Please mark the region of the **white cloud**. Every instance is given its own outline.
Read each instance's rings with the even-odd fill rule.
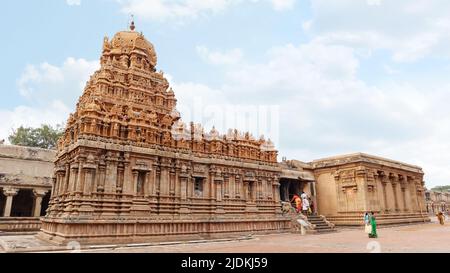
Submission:
[[[95,70],[99,68],[99,61],[88,61],[84,59],[76,59],[71,57],[66,59],[61,66],[56,66],[45,62],[39,65],[28,65],[17,82],[20,94],[34,103],[46,103],[56,97],[61,99],[61,101],[67,104],[72,103],[81,95],[86,82]]]
[[[295,4],[296,0],[271,0],[272,3],[275,10],[285,10],[293,8]]]
[[[185,0],[175,1],[153,0],[123,0],[118,2],[123,6],[122,11],[128,14],[133,14],[141,18],[162,21],[175,19],[196,18],[211,13],[216,13],[222,11],[231,5],[240,1],[238,0]]]
[[[80,6],[81,4],[81,0],[66,0],[67,5],[72,6]]]
[[[122,7],[122,12],[129,14],[133,14],[141,18],[158,21],[177,20],[195,19],[201,17],[222,12],[232,7],[246,2],[257,3],[269,3],[273,6],[274,10],[280,11],[290,9],[295,5],[296,0],[176,0],[172,1],[160,0],[116,0]]]
[[[64,123],[72,110],[59,100],[49,101],[47,105],[34,107],[26,106],[20,106],[16,107],[12,110],[0,110],[0,140],[5,139],[6,141],[8,137],[12,132],[12,130],[21,126],[30,127],[38,127],[42,124],[48,124],[53,126]]]
[[[203,46],[197,46],[197,51],[201,58],[207,62],[216,65],[226,65],[237,64],[240,62],[244,55],[241,49],[233,49],[226,52],[212,51],[210,51],[207,47]]]
[[[399,74],[400,72],[400,71],[388,65],[384,65],[383,67],[385,71],[388,75],[392,75]]]
[[[450,11],[450,2],[443,0],[418,0],[414,1],[406,0],[387,1],[373,0],[362,1],[358,0],[330,1],[326,0],[312,0],[311,5],[313,13],[311,23],[308,28],[304,28],[317,39],[330,44],[345,44],[353,47],[366,48],[373,50],[380,49],[388,49],[392,54],[393,60],[400,62],[413,62],[431,55],[438,56],[450,57],[450,21],[447,16]]]
[[[36,127],[42,124],[48,124],[53,125],[60,124],[65,122],[70,112],[74,110],[78,98],[82,93],[83,89],[89,77],[99,66],[98,61],[89,61],[82,59],[67,58],[61,66],[56,66],[45,62],[39,65],[28,65],[17,82],[19,93],[27,99],[27,104],[18,106],[11,110],[0,110],[0,139],[6,139],[11,132],[11,130],[21,126],[29,126]]]

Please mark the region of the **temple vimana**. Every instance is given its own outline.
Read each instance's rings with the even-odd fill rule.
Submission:
[[[0,216],[0,230],[40,230],[38,238],[59,244],[75,240],[82,242],[134,242],[149,240],[196,239],[212,238],[254,233],[286,232],[292,229],[292,217],[282,212],[282,202],[289,202],[294,194],[305,192],[311,197],[316,215],[330,226],[363,225],[362,216],[366,210],[376,212],[380,224],[397,224],[429,221],[425,202],[424,173],[420,167],[360,153],[323,159],[307,163],[294,160],[277,161],[278,153],[270,140],[253,138],[250,134],[231,130],[224,135],[213,129],[208,133],[198,124],[185,124],[176,110],[176,97],[163,73],[156,70],[157,58],[154,46],[140,33],[135,31],[134,22],[128,31],[119,32],[111,40],[105,37],[100,62],[102,67],[91,76],[73,114],[68,119],[64,136],[59,140],[57,154],[30,148],[0,145]],[[21,177],[16,174],[27,172],[35,164],[35,173]]]

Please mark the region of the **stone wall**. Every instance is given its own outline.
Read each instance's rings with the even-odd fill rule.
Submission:
[[[57,152],[44,149],[7,145],[0,145],[0,230],[5,231],[31,231],[39,230],[40,226],[39,217],[45,214],[45,209],[48,205],[50,193],[52,186],[52,178],[56,153]]]

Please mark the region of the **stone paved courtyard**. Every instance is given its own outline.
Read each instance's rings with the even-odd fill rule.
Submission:
[[[407,226],[383,227],[379,229],[379,239],[373,240],[368,238],[362,229],[341,229],[335,233],[316,235],[283,234],[256,236],[249,240],[199,243],[165,245],[134,247],[99,247],[84,249],[80,252],[134,253],[175,253],[179,252],[198,253],[330,253],[355,253],[380,252],[384,253],[411,252],[441,252],[450,253],[450,224],[448,223],[444,226],[438,225],[433,218],[433,223]],[[6,235],[0,236],[3,245],[15,246],[17,251],[23,249],[36,248],[36,251],[45,252],[49,250],[50,245],[36,240],[33,235]],[[62,252],[61,249],[53,248],[54,251]]]

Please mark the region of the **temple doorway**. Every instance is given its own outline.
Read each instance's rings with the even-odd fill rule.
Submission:
[[[21,189],[18,193],[13,199],[11,213],[11,217],[32,217],[33,213],[32,211],[33,209],[34,200],[33,191],[28,189]]]
[[[286,202],[290,202],[295,194],[300,195],[302,192],[304,187],[304,183],[299,180],[283,178],[281,179],[280,180],[280,200]]]

